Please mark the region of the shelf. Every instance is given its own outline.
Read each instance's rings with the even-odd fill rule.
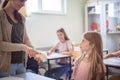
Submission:
[[[94,5],[96,6],[89,7],[88,10],[88,14],[100,14],[100,6],[98,5]]]
[[[108,34],[120,34],[120,31],[116,32],[108,32]]]
[[[119,25],[120,21],[120,0],[101,0],[100,3],[96,4],[90,3],[88,4],[87,2],[85,9],[85,16],[86,14],[85,25],[86,31],[91,31],[96,28],[96,24],[94,24],[92,25],[93,22],[95,22],[99,24],[97,25],[103,41],[103,48],[109,49],[107,50],[110,52],[112,52],[116,50],[118,45],[120,42],[120,36],[119,38],[120,32],[120,23]],[[92,30],[91,27],[91,26],[93,26]]]
[[[95,14],[100,15],[100,13],[92,12],[87,13],[89,14],[92,15],[90,14]]]

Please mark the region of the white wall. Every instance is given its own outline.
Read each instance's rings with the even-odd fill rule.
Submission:
[[[56,30],[62,27],[65,29],[68,35],[71,40],[71,41],[76,43],[80,42],[81,36],[84,30],[84,1],[82,0],[67,0],[67,14],[65,15],[58,15],[42,14],[31,14],[30,17],[26,17],[26,22],[28,34],[33,45],[33,46],[38,48],[39,47],[45,47],[50,46],[54,43],[58,42],[58,40],[56,34]]]

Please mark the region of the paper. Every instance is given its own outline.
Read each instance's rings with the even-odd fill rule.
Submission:
[[[47,56],[46,53],[41,52],[43,51],[37,51],[41,54],[37,54],[38,58],[39,56],[42,61],[42,64],[46,64],[47,60]]]

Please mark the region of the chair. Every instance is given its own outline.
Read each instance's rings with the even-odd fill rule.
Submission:
[[[111,79],[110,80],[117,80],[117,79],[113,79],[113,78],[118,77],[119,74],[119,80],[120,80],[120,68],[108,67],[107,69],[108,69],[108,75],[107,75],[107,80],[108,80],[109,76],[108,75],[110,75],[111,76]],[[113,77],[112,77],[113,76]]]
[[[74,51],[72,53],[73,60],[77,59],[80,55],[81,56],[80,44],[73,44],[73,49]]]
[[[120,80],[120,75],[113,75],[108,79],[111,80]]]
[[[81,51],[73,51],[72,54],[73,60],[75,60],[81,55]]]

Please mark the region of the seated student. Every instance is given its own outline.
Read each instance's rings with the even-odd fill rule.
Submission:
[[[71,54],[73,50],[72,44],[67,35],[64,29],[62,28],[58,30],[57,29],[57,34],[59,41],[57,44],[48,51],[48,55],[52,54],[52,52],[58,52],[60,54],[64,54],[71,55]],[[70,69],[69,65],[70,66],[68,63],[69,63],[69,59],[67,58],[63,58],[65,59],[61,59],[57,60],[57,64],[61,65],[63,66],[59,68],[55,68],[50,70],[45,73],[45,77],[46,76],[56,79],[59,79],[60,77],[61,76],[65,73],[69,71]],[[50,72],[52,74],[47,74]]]
[[[103,52],[102,40],[100,34],[96,32],[88,32],[84,34],[83,37],[83,38],[80,44],[80,49],[81,49],[83,53],[77,60],[76,59],[74,63],[73,78],[75,80],[104,80],[106,70],[105,72],[105,65],[103,63],[103,56],[102,52]]]

